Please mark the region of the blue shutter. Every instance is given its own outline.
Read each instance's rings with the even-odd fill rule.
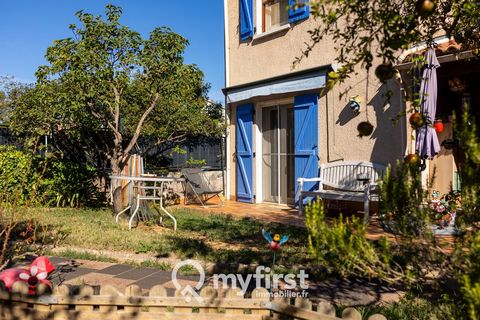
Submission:
[[[308,1],[304,0],[289,0],[289,23],[292,23],[303,19],[307,19],[309,17],[310,9],[308,3]],[[305,5],[299,5],[296,9],[295,6],[296,2],[298,4],[305,3]]]
[[[296,96],[294,100],[294,132],[295,144],[294,148],[295,152],[295,182],[299,177],[308,178],[318,177],[318,94],[310,94],[308,95]],[[309,182],[304,184],[304,190],[315,190],[318,184],[314,182]],[[296,203],[298,200],[298,185],[296,185]]]
[[[253,203],[254,202],[253,189],[253,146],[253,104],[246,104],[237,107],[236,124],[236,158],[237,162],[236,179],[237,191],[236,189],[237,201]]]
[[[249,38],[253,37],[254,30],[253,19],[253,0],[240,0],[240,8],[239,12],[240,18],[240,37],[241,41],[245,41]]]

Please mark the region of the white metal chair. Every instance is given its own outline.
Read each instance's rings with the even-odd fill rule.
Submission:
[[[212,205],[207,205],[208,201],[216,197],[220,200],[220,206],[223,206],[223,201],[219,195],[224,191],[220,188],[215,188],[208,177],[207,178],[206,172],[198,168],[186,168],[181,170],[181,172],[185,179],[185,189],[186,195],[185,200],[185,204],[188,204],[188,200],[192,198],[196,198],[200,203],[204,207],[211,206],[218,206],[218,204]]]

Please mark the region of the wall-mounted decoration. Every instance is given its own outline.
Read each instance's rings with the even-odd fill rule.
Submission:
[[[357,95],[358,96],[354,96],[350,97],[349,101],[346,106],[347,107],[354,113],[358,115],[360,113],[361,107],[361,100],[359,96]]]

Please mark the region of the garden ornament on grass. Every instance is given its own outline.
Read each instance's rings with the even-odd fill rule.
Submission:
[[[37,285],[42,284],[46,285],[51,288],[52,287],[51,282],[47,279],[48,275],[52,273],[55,268],[48,258],[44,256],[40,256],[33,261],[29,267],[19,267],[7,269],[0,273],[0,280],[4,282],[5,288],[9,291],[11,291],[14,283],[20,281],[27,283],[29,287],[29,294],[35,294]]]
[[[282,245],[286,243],[287,242],[289,238],[287,235],[283,235],[282,238],[279,234],[275,234],[272,239],[272,237],[269,232],[268,232],[263,229],[262,230],[262,234],[269,244],[270,249],[273,251],[273,258],[272,269],[274,268],[275,262],[275,257],[276,252],[280,250]]]

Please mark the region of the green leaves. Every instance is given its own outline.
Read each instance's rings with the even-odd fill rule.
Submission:
[[[360,65],[368,69],[371,65],[372,57],[396,64],[401,54],[401,50],[422,41],[430,44],[434,37],[443,34],[454,36],[456,41],[462,44],[462,49],[474,49],[480,47],[480,4],[474,1],[420,0],[408,0],[404,1],[388,0],[321,0],[311,1],[311,12],[319,22],[314,29],[309,31],[311,41],[296,60],[294,66],[307,56],[323,38],[330,38],[335,41],[337,52],[336,61],[343,64]]]
[[[328,273],[345,277],[351,276],[380,278],[388,281],[397,275],[394,271],[388,274],[390,270],[391,256],[389,244],[385,239],[381,239],[376,247],[373,241],[366,239],[366,226],[362,220],[355,217],[345,219],[341,216],[331,221],[326,220],[324,208],[322,202],[316,201],[307,206],[306,211],[306,224],[308,231],[308,244],[309,252],[320,265],[321,268],[325,269]]]
[[[19,134],[30,136],[51,133],[57,137],[55,145],[66,157],[80,158],[83,163],[99,163],[108,160],[115,173],[122,169],[134,147],[139,144],[142,152],[147,153],[163,145],[175,145],[193,136],[220,136],[223,128],[219,119],[211,117],[207,106],[208,85],[204,81],[204,76],[197,66],[185,64],[183,55],[189,41],[166,27],[155,28],[145,40],[139,33],[120,23],[122,8],[107,4],[104,16],[97,16],[81,11],[75,13],[80,23],[68,25],[73,33],[73,37],[53,41],[46,53],[47,65],[39,67],[37,74],[37,84],[12,101],[11,127]]]

